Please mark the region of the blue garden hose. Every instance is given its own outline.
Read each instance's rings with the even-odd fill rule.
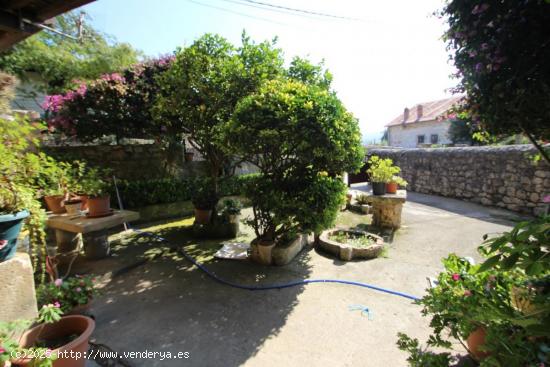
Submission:
[[[205,266],[197,261],[180,246],[177,247],[178,251],[189,261],[213,279],[218,282],[235,288],[254,291],[280,289],[309,284],[318,283],[336,283],[357,286],[374,290],[410,299],[415,301],[420,299],[418,297],[404,293],[360,282],[334,279],[309,279],[301,280],[285,283],[266,285],[259,285],[255,286],[249,285],[244,285],[232,282],[219,277]],[[162,237],[153,233],[134,229],[127,223],[124,224],[130,229],[139,234],[147,235],[161,241],[169,243],[169,241]],[[123,209],[122,203],[116,183],[116,178],[113,177],[120,209]]]
[[[358,286],[402,297],[413,300],[419,300],[419,298],[415,296],[400,292],[360,282],[355,281],[332,279],[309,279],[301,280],[285,283],[266,285],[244,285],[232,282],[219,277],[205,266],[198,262],[181,247],[177,247],[178,251],[189,261],[213,279],[220,283],[236,288],[241,289],[254,291],[280,289],[292,287],[301,285],[317,283],[335,283]],[[170,242],[162,237],[150,232],[141,231],[130,227],[136,233],[150,236],[164,242]]]

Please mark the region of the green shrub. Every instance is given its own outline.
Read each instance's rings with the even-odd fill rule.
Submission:
[[[129,209],[133,209],[149,205],[171,203],[181,201],[187,201],[193,199],[193,194],[198,188],[208,186],[207,177],[201,177],[182,179],[169,177],[156,179],[129,181],[127,180],[118,180],[117,184],[119,192],[124,208]],[[235,176],[222,181],[220,185],[220,192],[221,196],[240,195],[244,195],[244,187],[255,175],[252,174],[248,175]],[[110,188],[111,200],[114,207],[118,207],[118,202],[114,185]]]

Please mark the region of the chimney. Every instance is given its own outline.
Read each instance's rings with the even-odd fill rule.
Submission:
[[[418,106],[417,104],[417,119],[420,119],[422,117],[423,113],[423,107],[420,103]]]
[[[403,119],[403,123],[405,123],[409,118],[409,108],[406,107],[404,110]]]

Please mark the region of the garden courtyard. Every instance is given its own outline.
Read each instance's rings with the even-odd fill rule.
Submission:
[[[312,284],[277,290],[253,291],[237,289],[216,282],[186,260],[172,246],[183,246],[195,257],[221,278],[245,285],[282,283],[306,279],[335,279],[359,281],[420,297],[424,295],[428,285],[427,277],[434,277],[442,270],[441,259],[451,252],[479,260],[477,249],[484,234],[508,231],[518,217],[514,213],[447,198],[410,193],[403,210],[403,227],[391,238],[385,237],[390,245],[382,257],[368,261],[343,262],[314,248],[305,248],[292,263],[283,267],[268,267],[244,261],[214,259],[213,254],[221,246],[219,241],[196,241],[188,233],[193,218],[140,225],[140,229],[164,236],[171,244],[162,244],[144,237],[125,236],[121,239],[114,235],[113,256],[104,260],[79,264],[79,270],[103,274],[101,295],[94,300],[91,311],[96,315],[96,328],[92,340],[119,352],[141,350],[169,352],[190,352],[188,360],[128,359],[132,366],[215,366],[276,366],[327,365],[350,366],[405,366],[406,354],[396,347],[396,334],[401,331],[425,341],[430,332],[427,318],[421,317],[420,308],[408,299],[360,287],[338,284]],[[337,226],[354,226],[370,222],[371,216],[344,211],[338,215]],[[241,226],[242,234],[235,240],[248,241],[253,237],[249,228]],[[349,308],[359,305],[370,308],[371,317]],[[130,268],[146,256],[151,259],[141,266]],[[464,354],[462,347],[457,343],[453,348]],[[250,209],[243,209],[243,216],[247,215]],[[365,189],[362,184],[352,190]]]
[[[364,58],[337,56],[354,61],[337,74],[352,71],[351,89],[346,89],[323,61],[309,60],[280,47],[278,37],[257,41],[243,29],[239,40],[209,31],[156,57],[115,41],[86,23],[86,14],[62,13],[86,1],[33,0],[0,6],[13,32],[0,31],[0,367],[231,366],[546,367],[550,362],[550,143],[549,62],[550,6],[549,0],[500,3],[457,0],[445,1],[434,15],[444,21],[445,60],[455,64],[453,98],[406,107],[387,127],[380,141],[369,142],[365,127],[383,122],[354,112],[359,104],[382,115],[386,98],[396,102],[402,89],[413,88],[415,100],[431,94],[417,89],[420,84],[401,80],[399,70],[383,62],[362,65]],[[260,2],[230,0],[234,4],[249,3],[330,18],[327,14]],[[359,77],[375,71],[389,93]],[[399,53],[403,72],[412,68],[405,47]],[[22,94],[21,85],[35,82],[36,93]],[[426,76],[435,77],[437,68],[428,66]],[[56,15],[58,28],[46,21]],[[406,42],[423,51],[419,42]],[[305,52],[309,42],[298,42]]]

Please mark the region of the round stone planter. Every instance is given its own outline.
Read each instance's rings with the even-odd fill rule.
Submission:
[[[342,261],[348,261],[355,258],[362,259],[369,259],[378,257],[382,251],[384,242],[381,237],[365,231],[345,229],[332,229],[323,232],[319,238],[319,247],[325,251],[339,257]],[[346,232],[358,236],[367,236],[373,239],[373,244],[366,247],[353,246],[346,243],[341,243],[330,239],[330,236],[342,232]]]

